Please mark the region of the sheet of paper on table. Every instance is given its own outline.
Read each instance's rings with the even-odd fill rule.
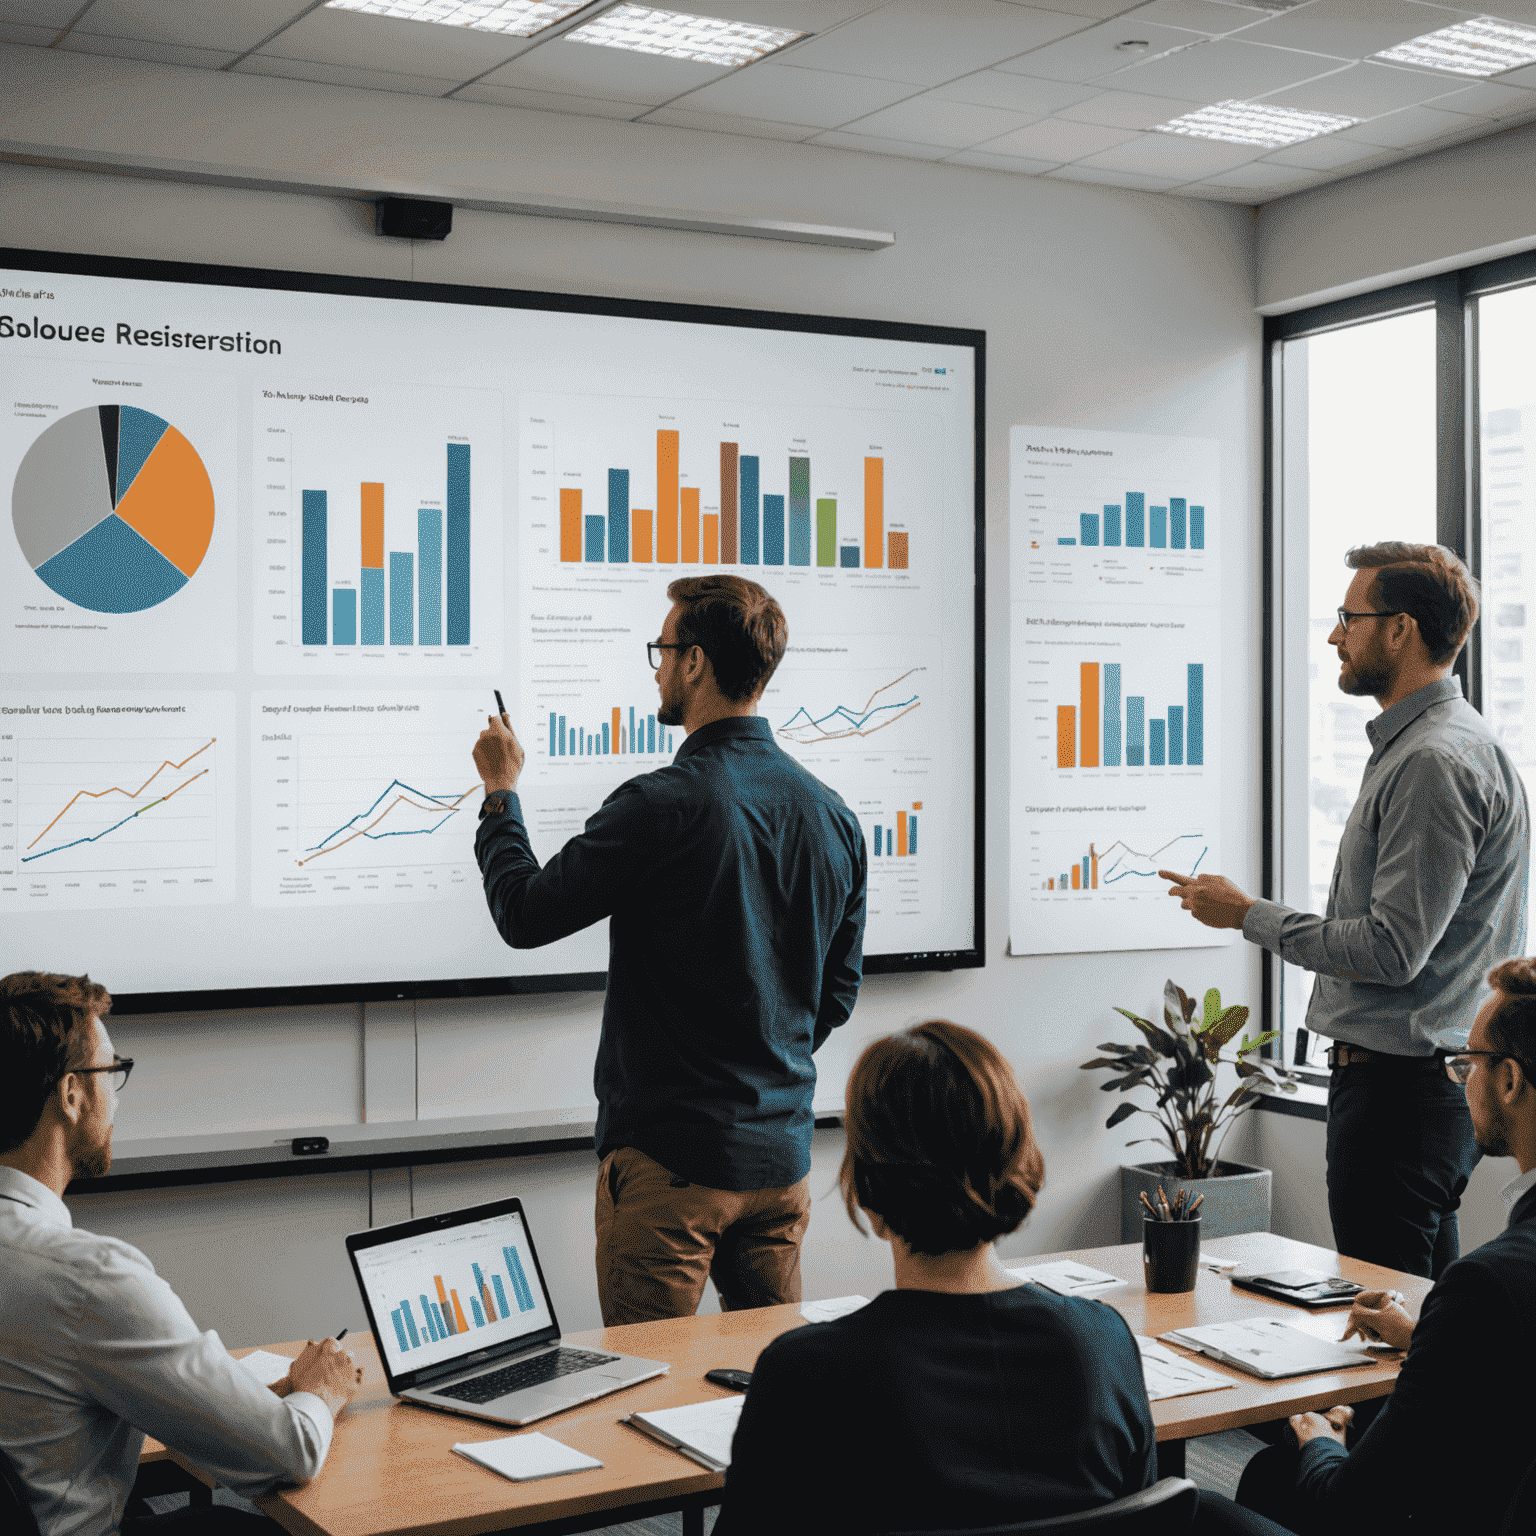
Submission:
[[[812,1322],[827,1322],[850,1314],[869,1304],[869,1298],[855,1294],[841,1297],[803,1303],[800,1310],[803,1317]]]
[[[294,1362],[291,1358],[259,1349],[239,1358],[239,1363],[263,1385],[271,1385],[286,1376]]]
[[[453,1452],[513,1481],[530,1481],[585,1470],[602,1468],[602,1462],[538,1432],[526,1433],[478,1442],[453,1444]]]
[[[729,1468],[733,1438],[745,1397],[737,1393],[726,1397],[660,1410],[633,1413],[620,1419],[712,1470],[722,1472]]]
[[[1149,1400],[1155,1400],[1236,1386],[1234,1380],[1211,1371],[1177,1355],[1151,1338],[1137,1335],[1136,1342],[1140,1353]]]
[[[1049,1263],[1009,1268],[1008,1273],[1022,1281],[1036,1283],[1062,1296],[1093,1297],[1128,1285],[1129,1281],[1074,1261],[1056,1261]]]
[[[1274,1317],[1262,1315],[1239,1320],[1175,1330],[1160,1336],[1175,1344],[1191,1349],[1266,1379],[1272,1379],[1374,1363],[1376,1358],[1358,1345],[1343,1345]]]

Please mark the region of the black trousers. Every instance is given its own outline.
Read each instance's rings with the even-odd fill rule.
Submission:
[[[1336,1067],[1330,1081],[1326,1140],[1328,1201],[1335,1245],[1340,1254],[1434,1280],[1460,1255],[1456,1208],[1479,1157],[1463,1088],[1448,1079],[1441,1063],[1433,1058],[1379,1057],[1372,1062]]]
[[[1257,1516],[1264,1517],[1299,1536],[1312,1536],[1322,1529],[1321,1523],[1299,1495],[1297,1480],[1299,1449],[1292,1443],[1271,1445],[1256,1453],[1247,1463],[1240,1480],[1236,1496],[1238,1504]]]
[[[224,1506],[185,1507],[165,1514],[123,1520],[120,1536],[282,1536],[282,1527],[265,1516]]]

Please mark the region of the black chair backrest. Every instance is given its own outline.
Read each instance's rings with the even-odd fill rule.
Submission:
[[[1499,1536],[1528,1536],[1536,1527],[1536,1460],[1527,1467],[1517,1488],[1499,1532]]]
[[[0,1453],[0,1530],[20,1536],[40,1536],[40,1531],[20,1479],[12,1467],[8,1456]]]
[[[1193,1523],[1199,1499],[1198,1487],[1186,1478],[1165,1478],[1148,1488],[1096,1508],[1053,1517],[998,1526],[939,1532],[907,1532],[900,1536],[1058,1536],[1099,1536],[1100,1532],[1118,1536],[1187,1536]]]

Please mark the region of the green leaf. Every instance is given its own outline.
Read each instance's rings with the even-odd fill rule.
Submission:
[[[1105,1123],[1106,1129],[1111,1129],[1141,1110],[1140,1106],[1128,1102],[1120,1105],[1107,1119]]]
[[[1205,994],[1203,1002],[1203,1027],[1208,1030],[1221,1013],[1221,1002],[1219,988],[1210,988]]]
[[[1149,1075],[1145,1069],[1137,1073],[1122,1078],[1118,1085],[1119,1091],[1124,1092],[1145,1082]]]
[[[1208,1027],[1204,1036],[1208,1045],[1213,1044],[1219,1048],[1230,1042],[1246,1024],[1250,1014],[1249,1008],[1245,1005],[1235,1005],[1220,1013]]]
[[[1104,1042],[1097,1045],[1094,1049],[1119,1056],[1133,1056],[1138,1048],[1136,1045],[1122,1044],[1115,1042]]]
[[[1236,1054],[1240,1056],[1260,1049],[1265,1045],[1279,1037],[1279,1030],[1272,1030],[1263,1033],[1257,1037],[1250,1043],[1245,1036],[1243,1043]]]
[[[1123,1070],[1129,1069],[1126,1064],[1130,1058],[1098,1057],[1081,1064],[1080,1070],[1104,1068]]]

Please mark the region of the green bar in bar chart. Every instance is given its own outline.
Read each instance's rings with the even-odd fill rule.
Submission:
[[[836,544],[837,504],[835,499],[819,498],[816,502],[816,516],[817,566],[836,566]]]

